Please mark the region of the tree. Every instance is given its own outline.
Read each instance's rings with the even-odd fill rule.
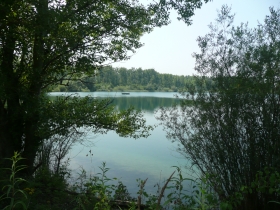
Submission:
[[[27,166],[27,174],[32,174],[36,168],[34,162],[38,149],[43,143],[53,135],[67,136],[72,132],[80,132],[76,129],[89,125],[96,132],[112,129],[129,136],[138,130],[142,132],[145,128],[141,128],[143,121],[140,116],[131,110],[121,113],[113,112],[107,102],[100,102],[89,98],[81,99],[68,97],[64,100],[50,101],[46,96],[46,92],[54,85],[60,84],[67,85],[72,81],[80,80],[82,82],[81,76],[93,76],[100,67],[112,62],[128,59],[128,54],[143,45],[139,41],[141,34],[150,32],[154,27],[159,27],[168,24],[169,9],[175,8],[185,22],[190,24],[190,18],[193,14],[195,8],[201,7],[203,0],[193,1],[180,0],[172,1],[162,1],[144,6],[135,1],[121,0],[114,1],[110,0],[27,0],[23,1],[3,0],[0,4],[0,109],[0,156],[1,160],[12,156],[14,151],[21,151]]]
[[[200,49],[200,53],[193,53],[196,60],[195,69],[201,77],[197,81],[197,88],[189,86],[187,91],[183,95],[186,99],[181,103],[181,108],[163,109],[159,117],[166,128],[168,137],[174,141],[180,142],[179,151],[187,157],[197,168],[204,175],[208,174],[213,188],[221,200],[230,199],[238,192],[242,186],[252,186],[258,172],[263,170],[267,167],[273,167],[276,172],[280,171],[279,163],[280,159],[279,135],[280,131],[280,97],[280,79],[279,75],[280,51],[280,10],[270,9],[270,15],[266,17],[264,23],[253,29],[249,29],[246,23],[237,27],[233,27],[234,15],[231,15],[229,7],[223,6],[215,23],[210,25],[210,33],[197,39]],[[271,193],[267,190],[259,191],[256,186],[250,193],[244,195],[244,199],[240,205],[236,205],[235,209],[279,209],[277,205],[268,201],[279,200],[279,194]],[[213,82],[205,82],[210,75]]]

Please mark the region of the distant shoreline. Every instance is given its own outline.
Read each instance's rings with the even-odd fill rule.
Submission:
[[[80,92],[121,92],[119,93],[126,92],[179,92],[177,91],[171,90],[165,91],[167,90],[156,90],[152,91],[144,90],[97,90],[93,91],[77,91]],[[50,91],[53,92],[78,92],[76,91]]]

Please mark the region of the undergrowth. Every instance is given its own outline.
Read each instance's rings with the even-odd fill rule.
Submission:
[[[258,179],[253,182],[251,186],[244,186],[234,195],[230,199],[221,201],[211,187],[208,176],[202,176],[196,179],[184,178],[181,168],[174,166],[174,171],[167,180],[162,183],[157,183],[157,192],[153,194],[146,193],[145,186],[149,178],[144,180],[138,179],[136,181],[139,189],[136,198],[130,196],[126,186],[118,179],[108,177],[107,173],[110,169],[107,167],[105,161],[99,168],[101,171],[93,176],[88,176],[85,170],[81,170],[75,182],[71,185],[67,179],[71,173],[65,169],[58,174],[55,174],[46,167],[39,170],[31,179],[27,180],[18,177],[18,172],[26,167],[18,163],[23,159],[19,153],[15,152],[13,157],[9,159],[11,162],[11,168],[5,168],[4,170],[9,171],[10,176],[7,180],[2,180],[0,200],[0,207],[5,210],[28,209],[36,210],[50,209],[54,210],[59,209],[90,210],[138,210],[142,209],[153,210],[198,210],[235,209],[235,204],[241,201],[245,195],[256,189],[261,191],[268,190],[272,193],[279,193],[280,174],[267,170],[263,173],[257,175]],[[188,189],[185,189],[186,183],[188,183]],[[264,180],[270,180],[267,184]]]

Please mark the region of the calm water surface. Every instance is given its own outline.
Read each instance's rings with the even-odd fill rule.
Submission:
[[[75,145],[69,153],[71,159],[70,168],[77,171],[84,169],[90,174],[95,174],[100,172],[99,166],[101,166],[102,162],[106,162],[107,167],[110,169],[107,175],[111,178],[115,177],[119,178],[127,187],[129,192],[134,196],[138,190],[136,179],[140,178],[143,179],[149,178],[145,188],[147,192],[151,193],[156,192],[154,185],[168,178],[174,170],[173,166],[186,166],[187,162],[176,150],[177,145],[166,139],[163,129],[155,118],[155,111],[162,106],[170,106],[179,101],[173,96],[177,93],[165,92],[131,92],[130,95],[123,95],[119,92],[94,92],[92,93],[75,93],[83,97],[89,95],[94,97],[107,98],[113,98],[113,102],[118,109],[124,109],[132,105],[137,109],[141,109],[144,113],[148,125],[158,125],[151,133],[148,138],[141,138],[136,140],[132,138],[125,138],[119,137],[115,132],[109,132],[105,135],[97,135],[90,133],[87,135],[85,145]],[[63,93],[50,93],[51,96],[61,96]]]

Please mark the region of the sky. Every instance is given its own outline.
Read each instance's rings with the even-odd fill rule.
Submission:
[[[191,26],[187,26],[183,21],[178,21],[176,12],[171,12],[171,24],[160,28],[155,28],[151,33],[143,35],[143,37],[139,40],[145,45],[137,50],[130,60],[118,62],[111,65],[114,67],[153,69],[160,73],[167,73],[177,75],[192,75],[196,74],[194,68],[195,64],[195,60],[192,56],[193,52],[199,52],[196,40],[198,36],[203,36],[210,31],[208,25],[216,19],[218,10],[225,4],[231,6],[233,14],[235,12],[235,25],[248,22],[249,27],[253,28],[258,25],[259,22],[262,23],[266,15],[269,15],[269,7],[273,6],[275,9],[280,8],[280,1],[276,0],[214,0],[203,5],[201,9],[197,10],[192,18],[193,22]]]

